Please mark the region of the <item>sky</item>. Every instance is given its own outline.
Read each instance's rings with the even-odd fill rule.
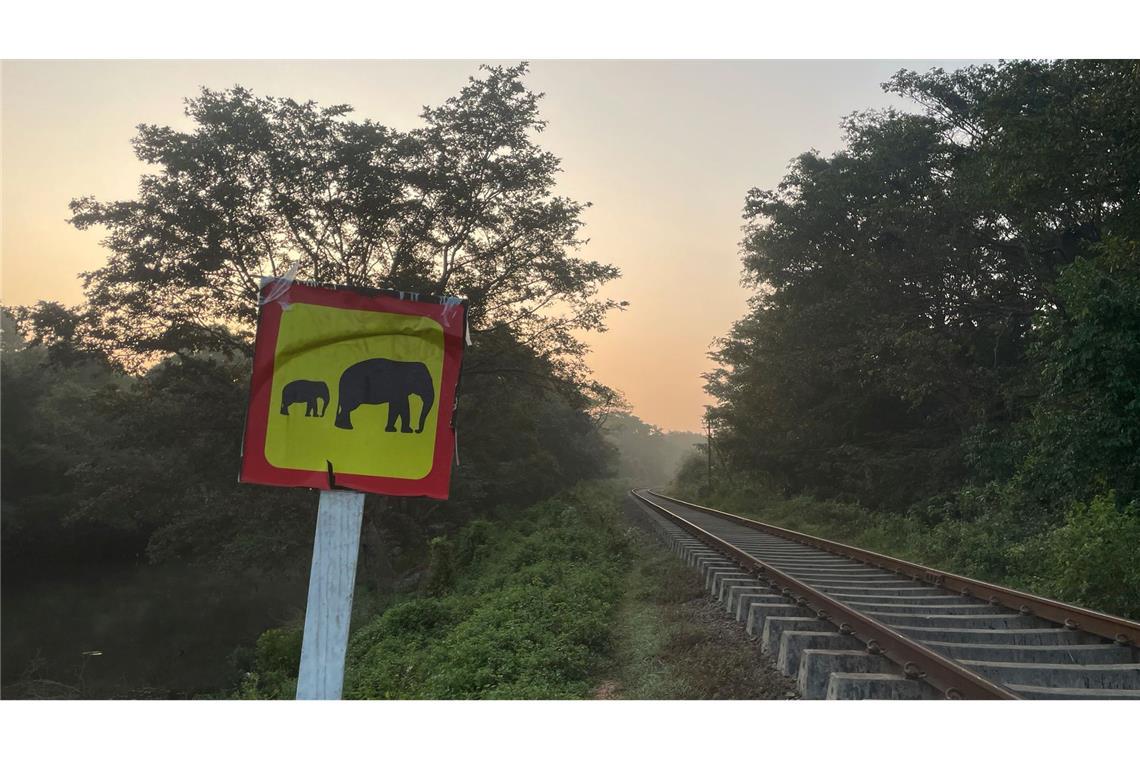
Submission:
[[[745,194],[751,187],[774,188],[795,156],[812,149],[828,154],[842,147],[841,118],[861,109],[912,106],[879,88],[898,69],[958,68],[969,61],[532,61],[527,84],[545,94],[540,111],[549,124],[537,142],[563,160],[558,192],[579,201],[587,201],[584,256],[620,267],[624,276],[607,286],[602,295],[631,302],[627,310],[611,315],[608,332],[588,336],[595,378],[622,392],[640,418],[667,430],[699,430],[708,398],[700,375],[714,367],[706,352],[745,312],[749,292],[740,285],[739,247]],[[402,130],[418,126],[421,107],[441,103],[477,73],[478,61],[5,61],[0,69],[0,299],[11,306],[49,299],[75,305],[83,299],[79,273],[100,267],[106,256],[99,229],[78,231],[66,223],[69,199],[90,195],[102,200],[132,199],[144,165],[135,159],[129,142],[140,122],[189,129],[182,102],[204,86],[217,89],[240,84],[260,94],[353,105],[356,114]]]

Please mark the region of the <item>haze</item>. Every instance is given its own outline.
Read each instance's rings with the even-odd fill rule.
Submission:
[[[812,148],[828,154],[841,146],[840,118],[856,110],[907,105],[878,87],[899,68],[959,67],[964,61],[689,61],[627,62],[533,61],[528,86],[546,94],[541,111],[550,124],[537,141],[562,159],[561,194],[594,204],[585,214],[588,257],[618,265],[624,274],[605,294],[631,302],[628,310],[611,315],[609,332],[592,336],[590,364],[599,380],[622,391],[640,418],[668,430],[699,430],[706,398],[701,374],[713,366],[705,353],[744,311],[748,292],[739,285],[738,247],[744,194],[751,187],[774,188],[793,157]],[[289,62],[191,61],[4,62],[2,70],[2,300],[11,305],[51,299],[74,305],[83,299],[79,273],[99,267],[105,258],[99,231],[80,232],[66,224],[68,200],[89,194],[105,200],[132,198],[144,165],[135,159],[129,142],[140,122],[188,128],[181,101],[202,87],[223,88],[240,84],[263,94],[354,105],[356,114],[402,130],[416,126],[422,105],[436,104],[457,92],[479,63],[466,61]]]

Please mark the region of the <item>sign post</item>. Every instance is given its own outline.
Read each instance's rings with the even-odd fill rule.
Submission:
[[[323,491],[320,496],[306,611],[299,674],[296,699],[337,699],[341,697],[363,511],[364,494],[348,491]]]
[[[365,493],[447,499],[455,444],[454,415],[460,365],[466,336],[466,302],[458,299],[358,288],[318,286],[289,279],[263,279],[249,404],[242,450],[241,482],[320,489],[320,494],[296,699],[339,699],[342,690]]]

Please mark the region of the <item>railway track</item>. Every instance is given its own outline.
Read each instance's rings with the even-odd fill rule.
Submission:
[[[659,536],[704,577],[707,590],[755,636],[785,674],[796,678],[802,697],[838,699],[939,699],[1140,699],[1140,624],[780,528],[668,497],[646,489],[630,492],[631,498],[645,511]]]

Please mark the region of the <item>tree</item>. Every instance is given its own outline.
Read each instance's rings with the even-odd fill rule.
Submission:
[[[1140,242],[1112,237],[1097,247],[1096,258],[1079,258],[1062,273],[1056,288],[1061,308],[1045,313],[1038,324],[1039,337],[1032,353],[1034,374],[1041,386],[1030,413],[1013,433],[1023,440],[1024,458],[1018,462],[1014,478],[1025,497],[1023,507],[1036,516],[1056,517],[1073,501],[1091,501],[1111,493],[1119,507],[1140,499]]]
[[[135,368],[168,353],[222,349],[248,351],[255,319],[260,274],[284,275],[295,263],[299,277],[316,281],[462,296],[468,299],[474,331],[504,323],[540,353],[572,366],[585,350],[574,331],[602,329],[605,313],[620,304],[596,296],[601,285],[619,275],[617,268],[576,257],[584,205],[553,193],[560,161],[532,141],[545,125],[538,112],[539,96],[524,87],[525,63],[511,68],[491,67],[440,106],[422,110],[423,126],[406,132],[350,118],[351,107],[258,96],[241,87],[221,92],[208,90],[187,101],[186,113],[196,125],[189,133],[155,125],[140,125],[134,144],[136,155],[157,170],[141,178],[137,200],[105,202],[85,197],[72,202],[72,223],[81,229],[106,227],[109,263],[85,277],[93,338]]]
[[[723,366],[709,376],[709,388],[722,402],[712,415],[726,448],[753,466],[778,470],[793,491],[809,486],[823,495],[846,494],[903,504],[923,478],[928,488],[953,475],[952,451],[962,433],[1000,405],[1000,387],[1033,308],[1021,296],[1018,280],[993,275],[993,257],[978,251],[967,234],[970,209],[961,207],[944,179],[954,158],[943,143],[938,124],[929,118],[890,112],[860,115],[847,121],[848,148],[830,158],[805,153],[776,191],[752,191],[746,204],[745,277],[757,290],[751,312],[713,354]]]
[[[756,289],[750,312],[713,352],[721,367],[708,375],[708,388],[720,401],[712,414],[727,452],[740,466],[773,474],[789,489],[897,506],[951,488],[968,476],[966,452],[977,430],[998,430],[1001,438],[1028,415],[1040,388],[1029,353],[1040,338],[1036,325],[1045,317],[1065,320],[1067,296],[1057,285],[1074,262],[1099,256],[1099,242],[1112,235],[1134,236],[1140,219],[1139,123],[1140,78],[1134,61],[1020,61],[947,72],[901,72],[883,87],[922,104],[924,113],[873,112],[846,119],[846,147],[832,156],[802,154],[777,189],[749,192],[742,255],[746,280]]]
[[[237,477],[260,274],[283,274],[296,264],[298,276],[321,281],[468,297],[475,341],[465,355],[458,421],[460,457],[447,510],[395,498],[365,512],[361,577],[366,584],[381,586],[412,570],[431,533],[503,504],[523,505],[607,470],[613,452],[603,439],[594,412],[613,393],[586,377],[579,331],[597,329],[615,302],[597,297],[597,288],[618,275],[617,268],[578,258],[581,204],[554,194],[559,160],[533,143],[543,126],[522,66],[488,69],[441,106],[423,110],[423,126],[405,133],[349,118],[350,108],[255,96],[246,89],[202,93],[186,104],[195,126],[189,133],[152,125],[139,127],[135,152],[157,170],[143,177],[135,201],[102,202],[87,198],[72,202],[75,226],[107,228],[108,264],[86,275],[87,303],[75,310],[46,302],[5,313],[5,421],[5,522],[30,528],[4,538],[20,538],[24,558],[59,536],[125,535],[131,560],[142,551],[153,560],[205,560],[222,567],[296,568],[312,535],[315,501],[307,492],[237,484]],[[45,507],[29,499],[45,481],[53,485]],[[101,372],[85,384],[78,375],[90,364]]]

